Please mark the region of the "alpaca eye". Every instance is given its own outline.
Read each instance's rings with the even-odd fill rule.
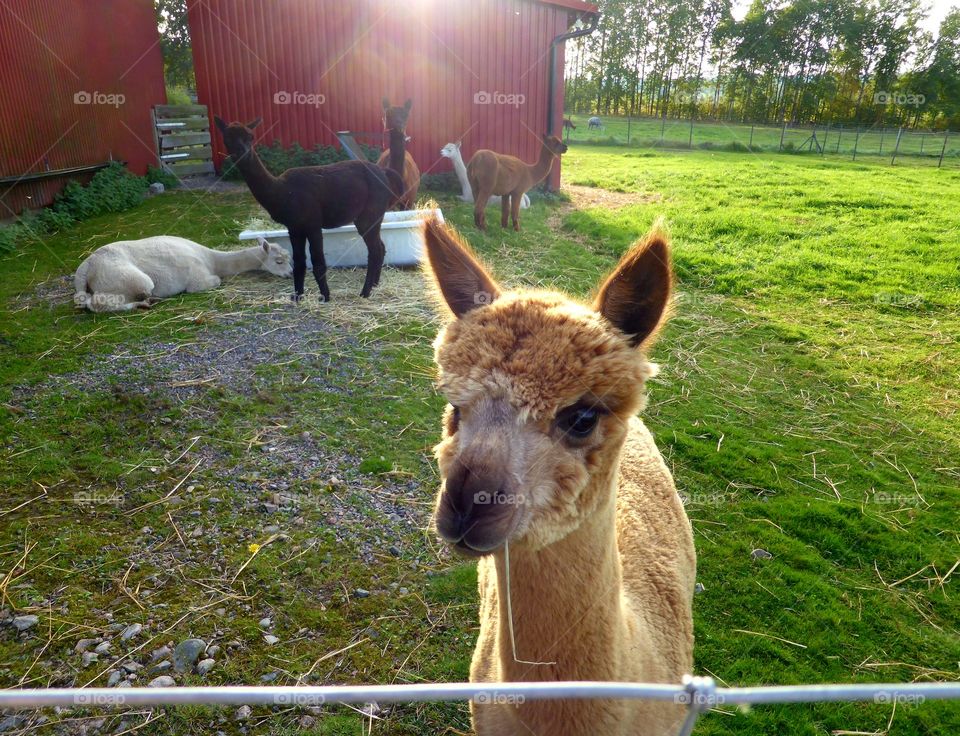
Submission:
[[[556,421],[557,428],[569,438],[576,440],[586,439],[595,429],[599,421],[601,413],[599,409],[593,407],[573,406],[560,412]]]

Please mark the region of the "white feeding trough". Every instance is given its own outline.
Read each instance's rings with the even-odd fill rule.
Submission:
[[[434,215],[443,223],[443,216],[440,209],[398,211],[386,213],[381,228],[381,237],[386,249],[385,266],[414,266],[420,263],[423,256],[422,223],[428,217]],[[346,226],[323,230],[323,243],[327,268],[367,266],[367,247],[353,224]],[[291,246],[288,231],[284,229],[245,229],[239,235],[240,241],[250,241],[262,237],[290,250]],[[307,268],[312,268],[308,243],[307,252]]]

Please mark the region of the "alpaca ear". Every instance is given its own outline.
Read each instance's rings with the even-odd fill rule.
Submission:
[[[266,239],[261,236],[258,237],[258,242],[261,247],[265,253],[269,253],[269,243]]]
[[[601,287],[593,307],[615,326],[627,335],[632,345],[637,346],[648,342],[655,334],[664,321],[672,290],[672,275],[669,240],[658,221],[647,235],[630,249]]]
[[[477,259],[470,247],[455,230],[445,225],[437,217],[430,217],[424,224],[424,234],[427,258],[425,268],[431,274],[443,301],[455,317],[459,318],[474,309],[491,303],[500,295],[500,288]]]
[[[258,117],[246,125],[248,129],[252,130],[259,126],[262,122],[262,117]]]
[[[386,112],[390,107],[389,99],[387,97],[383,97],[382,100],[382,106],[384,111]]]
[[[225,133],[228,127],[226,123],[218,116],[214,116],[214,120],[217,127],[221,133]]]

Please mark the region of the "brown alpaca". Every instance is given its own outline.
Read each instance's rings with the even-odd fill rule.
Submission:
[[[383,98],[384,125],[389,134],[389,149],[381,154],[377,163],[382,167],[392,169],[401,175],[404,185],[404,194],[397,204],[400,209],[414,209],[420,182],[420,171],[410,153],[405,150],[406,135],[405,128],[412,105],[412,100],[408,99],[403,106],[395,106],[391,107],[387,98]]]
[[[433,219],[424,226],[428,268],[452,317],[435,341],[439,388],[450,404],[445,412],[443,439],[436,449],[442,484],[435,507],[435,525],[440,536],[462,553],[479,557],[480,632],[471,667],[471,682],[606,681],[677,683],[691,670],[693,641],[692,602],[696,563],[691,528],[669,472],[649,432],[636,415],[644,403],[644,382],[654,373],[645,355],[664,318],[671,291],[670,246],[657,228],[629,251],[601,287],[591,306],[547,290],[503,291],[455,232]],[[519,703],[472,703],[472,717],[477,736],[548,734],[552,736],[672,736],[685,714],[680,704],[638,700],[536,700]]]
[[[324,166],[294,167],[275,177],[266,168],[255,151],[252,130],[260,124],[260,118],[246,125],[235,123],[227,124],[215,115],[215,123],[222,135],[225,145],[253,195],[275,221],[287,227],[293,254],[294,299],[298,301],[303,296],[306,265],[306,244],[309,239],[313,273],[324,300],[330,301],[330,293],[327,283],[322,230],[354,223],[368,250],[368,267],[361,297],[368,297],[373,287],[378,285],[385,256],[385,247],[380,237],[380,229],[385,212],[401,195],[402,183],[399,176],[368,161],[342,161]]]
[[[554,159],[567,151],[567,146],[555,136],[543,136],[540,156],[536,164],[528,165],[518,158],[484,149],[478,150],[472,157],[467,167],[468,179],[475,197],[474,220],[478,229],[485,230],[485,207],[490,195],[501,195],[501,226],[507,228],[508,212],[512,217],[514,231],[519,231],[519,212],[522,196],[548,175]]]

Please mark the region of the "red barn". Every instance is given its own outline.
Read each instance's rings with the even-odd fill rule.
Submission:
[[[335,131],[348,130],[379,134],[382,129],[381,99],[386,96],[396,105],[411,97],[414,106],[408,123],[409,149],[424,173],[450,170],[450,162],[438,154],[444,143],[462,140],[465,159],[479,148],[490,148],[532,161],[539,155],[539,135],[547,131],[551,44],[578,20],[596,17],[596,7],[579,0],[410,0],[400,3],[383,0],[289,0],[267,3],[256,0],[187,0],[199,101],[228,122],[263,117],[264,123],[257,131],[259,142],[298,143],[307,149],[317,144],[336,145]],[[553,69],[552,132],[559,136],[563,109],[563,45],[559,40]],[[223,159],[222,140],[214,134],[217,164]],[[559,184],[559,167],[553,167],[553,186]],[[380,144],[376,137],[364,141]]]
[[[155,14],[152,0],[44,0],[3,0],[0,4],[0,148],[0,219],[49,203],[71,176],[89,175],[94,168],[111,160],[124,160],[135,173],[143,174],[156,157],[150,111],[153,105],[166,103],[162,58]]]

